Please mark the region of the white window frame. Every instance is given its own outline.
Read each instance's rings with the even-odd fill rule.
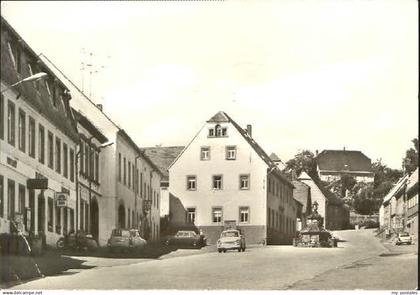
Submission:
[[[211,213],[212,223],[215,224],[219,224],[223,223],[223,207],[212,207],[212,211]],[[219,214],[216,215],[215,213],[217,213],[220,212],[220,216],[218,216]],[[220,220],[216,220],[215,222],[215,218],[217,218]]]
[[[223,188],[223,175],[219,174],[220,175],[213,175],[212,178],[212,189],[215,190],[222,190]],[[220,177],[220,180],[217,180],[214,178],[219,177]],[[217,185],[218,184],[220,185]]]
[[[201,147],[200,152],[200,160],[202,161],[206,161],[210,160],[210,147],[206,146],[202,146],[204,147]]]
[[[240,206],[239,209],[239,222],[242,223],[250,223],[250,207],[248,206]],[[246,216],[246,220],[242,220],[243,215],[244,216]]]
[[[250,188],[250,175],[248,174],[241,174],[239,177],[239,186],[240,190],[249,190]],[[247,182],[247,186],[243,186],[243,182]],[[243,178],[245,178],[247,179],[243,181]]]
[[[236,160],[237,154],[237,147],[235,146],[226,146],[226,160]]]
[[[191,224],[195,224],[196,218],[196,208],[194,207],[191,207],[187,208],[187,223]]]
[[[186,185],[187,190],[192,191],[198,190],[197,189],[197,177],[194,175],[187,175],[186,180]]]

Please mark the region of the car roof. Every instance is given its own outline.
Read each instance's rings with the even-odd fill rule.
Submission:
[[[222,231],[224,232],[239,232],[239,230],[231,229],[227,230]]]

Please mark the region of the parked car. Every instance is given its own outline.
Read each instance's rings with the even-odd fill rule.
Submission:
[[[78,251],[82,250],[87,252],[88,250],[93,251],[98,249],[98,244],[91,234],[86,234],[82,231],[73,232],[75,231],[71,231],[66,235],[60,238],[56,243],[57,249],[62,250],[74,250]]]
[[[217,249],[219,253],[224,252],[228,250],[238,250],[238,252],[245,251],[246,247],[245,237],[241,233],[239,230],[235,230],[231,229],[230,230],[226,230],[222,232],[218,241],[217,242]]]
[[[142,249],[146,246],[147,242],[140,235],[138,229],[113,229],[111,235],[110,239],[108,241],[107,245],[110,251],[112,252],[116,250],[123,251],[135,250],[138,251]]]
[[[176,246],[191,247],[199,248],[205,246],[206,242],[204,236],[204,235],[197,234],[197,233],[191,230],[180,230],[173,236],[169,238],[164,242],[168,246]]]
[[[408,233],[404,232],[403,233],[399,233],[397,238],[396,245],[406,244],[410,244],[412,243],[412,239],[410,235]]]

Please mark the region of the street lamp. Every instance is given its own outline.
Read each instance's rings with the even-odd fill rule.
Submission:
[[[18,85],[25,82],[32,82],[37,81],[44,78],[48,76],[47,74],[43,72],[40,72],[38,73],[23,79],[9,86],[2,90],[1,89],[1,93],[5,92],[5,91]]]

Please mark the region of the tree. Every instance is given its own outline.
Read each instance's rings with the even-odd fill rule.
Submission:
[[[403,160],[403,166],[404,170],[408,173],[412,173],[418,166],[418,162],[419,158],[418,159],[419,149],[419,142],[418,138],[414,138],[412,141],[414,148],[411,148],[406,151],[406,155],[404,159]]]
[[[293,171],[296,175],[300,175],[304,170],[310,176],[313,178],[318,178],[316,167],[316,163],[315,156],[311,151],[307,150],[303,150],[296,154],[293,158],[286,162],[286,167],[284,170],[285,173],[290,175]]]
[[[352,194],[353,195],[352,202],[352,206],[357,213],[365,215],[369,215],[378,211],[381,201],[376,198],[374,194],[373,184],[358,183],[353,187]]]

